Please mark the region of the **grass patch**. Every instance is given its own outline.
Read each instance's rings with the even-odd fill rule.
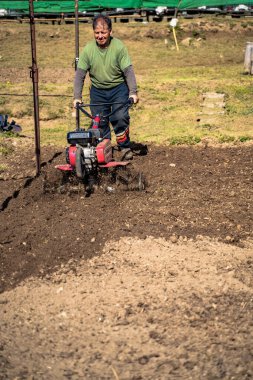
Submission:
[[[238,141],[239,141],[243,143],[244,142],[251,141],[253,138],[248,136],[240,136],[238,137]]]
[[[8,168],[9,167],[5,164],[1,164],[0,162],[0,174],[7,170]]]
[[[179,137],[175,137],[168,139],[168,142],[172,145],[193,145],[197,144],[201,142],[201,138],[196,136],[177,136]]]
[[[1,156],[6,156],[12,153],[13,152],[13,148],[8,145],[5,143],[1,141],[0,142],[0,156],[3,155]]]
[[[248,24],[252,27],[253,23],[242,25],[240,33],[235,33],[234,29],[241,25],[241,21],[211,17],[189,20],[180,19],[177,29],[178,33],[179,52],[176,52],[172,35],[167,23],[133,24],[113,24],[113,34],[125,41],[132,58],[138,83],[140,102],[131,111],[131,126],[130,133],[133,140],[141,142],[167,143],[175,145],[186,144],[197,144],[205,137],[224,143],[243,142],[253,140],[253,112],[252,101],[253,95],[252,76],[243,75],[244,48],[249,38]],[[36,27],[37,37],[37,57],[39,69],[39,94],[53,94],[72,95],[74,74],[73,61],[75,55],[74,46],[74,25],[37,25]],[[0,82],[0,92],[33,94],[28,68],[31,64],[29,31],[26,24],[11,24],[13,32],[1,40],[0,55],[5,57],[4,65],[5,73]],[[72,109],[72,98],[40,97],[41,141],[43,145],[53,144],[66,145],[66,132],[75,129],[75,119],[71,117]],[[0,100],[0,113],[9,114],[22,128],[24,134],[34,136],[33,105],[32,97],[5,97]],[[217,116],[216,122],[199,127],[196,121],[201,110],[202,96],[204,92],[218,92],[226,94],[226,115]],[[93,38],[91,25],[84,24],[80,30],[80,53],[85,43]],[[206,39],[199,47],[181,45],[181,41],[187,37]],[[205,22],[215,24],[216,34],[200,27]],[[87,80],[84,87],[83,100],[88,103],[89,81]],[[16,60],[5,51],[15,51],[20,59]],[[82,124],[87,128],[90,120],[82,117]],[[164,44],[164,37],[169,40],[168,49]],[[153,38],[147,37],[153,34]],[[49,37],[53,34],[54,38]]]
[[[230,143],[235,141],[237,139],[233,136],[225,135],[220,135],[218,138],[218,142],[223,143]]]

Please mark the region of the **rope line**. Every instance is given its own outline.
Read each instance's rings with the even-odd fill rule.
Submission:
[[[65,97],[72,98],[74,97],[70,95],[52,94],[40,94],[39,97]],[[30,94],[11,94],[5,93],[1,94],[0,92],[0,96],[18,96],[16,97],[23,96],[21,97],[28,96],[26,97],[31,96],[31,97],[34,95]]]

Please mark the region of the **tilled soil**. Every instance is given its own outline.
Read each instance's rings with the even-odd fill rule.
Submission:
[[[149,146],[148,156],[134,156],[132,171],[143,171],[148,184],[144,191],[131,191],[109,183],[103,175],[99,188],[88,198],[82,186],[61,186],[61,175],[53,166],[64,161],[64,154],[54,155],[60,150],[44,149],[43,176],[25,179],[28,170],[32,169],[30,149],[22,150],[19,161],[24,163],[23,177],[13,185],[15,178],[1,181],[2,196],[1,231],[1,330],[0,379],[60,379],[64,378],[117,379],[249,379],[253,377],[252,324],[253,249],[252,236],[252,193],[253,145],[215,147],[204,146],[192,147],[163,147]],[[55,186],[53,191],[45,192],[45,172]]]

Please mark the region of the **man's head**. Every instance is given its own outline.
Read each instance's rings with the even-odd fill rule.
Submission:
[[[99,47],[104,48],[108,46],[109,44],[112,31],[112,25],[111,20],[108,16],[98,15],[93,20],[93,26],[94,36],[97,43]]]

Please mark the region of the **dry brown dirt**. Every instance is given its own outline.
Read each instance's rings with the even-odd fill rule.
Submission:
[[[132,166],[135,171],[141,170],[149,183],[145,191],[128,191],[115,187],[108,193],[106,178],[102,178],[101,185],[91,197],[86,197],[82,187],[61,189],[59,173],[53,167],[64,160],[63,149],[49,148],[42,150],[43,174],[37,178],[33,177],[35,164],[30,144],[21,139],[14,147],[12,154],[2,159],[9,168],[1,177],[1,231],[0,358],[0,379],[236,379],[251,379],[253,375],[253,351],[252,347],[253,329],[253,293],[252,188],[253,144],[186,147],[158,147],[150,145],[148,155],[135,157]],[[54,191],[45,193],[45,173],[52,175],[55,186]]]

